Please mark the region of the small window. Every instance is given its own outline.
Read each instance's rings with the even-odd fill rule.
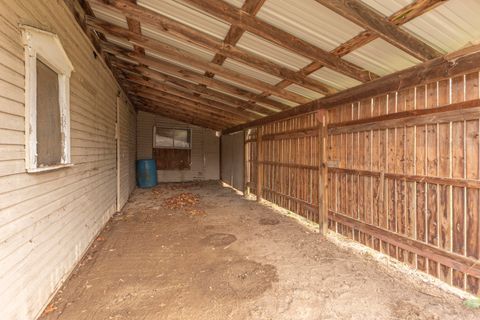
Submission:
[[[170,128],[154,127],[154,148],[161,148],[184,149],[191,149],[191,129],[174,129]]]
[[[73,67],[56,35],[42,30],[27,26],[22,26],[25,56],[26,92],[26,136],[27,141],[26,148],[26,168],[28,172],[36,172],[56,169],[71,165],[70,144],[70,116],[69,93],[69,80]]]
[[[37,167],[43,167],[61,164],[62,154],[62,147],[60,114],[59,95],[58,74],[41,61],[37,59],[37,107],[36,112],[37,134]]]
[[[153,138],[153,156],[156,161],[158,171],[159,170],[189,170],[191,167],[191,129],[178,129],[170,128],[154,127]]]

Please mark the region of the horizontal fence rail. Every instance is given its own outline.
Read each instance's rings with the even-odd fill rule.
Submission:
[[[461,289],[480,295],[480,111],[479,72],[473,72],[345,104],[325,111],[306,114],[262,125],[245,133],[247,189],[256,194],[258,199],[265,199],[321,225],[323,220],[329,229],[392,257]]]

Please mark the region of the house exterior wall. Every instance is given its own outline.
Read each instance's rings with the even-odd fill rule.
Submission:
[[[216,135],[215,131],[169,119],[162,116],[140,111],[137,118],[137,159],[152,159],[153,133],[153,126],[162,126],[168,128],[192,128],[192,134],[191,166],[190,170],[157,170],[158,182],[177,182],[199,180],[219,180],[219,139]]]
[[[120,97],[118,100],[119,104],[118,121],[119,125],[118,127],[119,131],[118,135],[119,143],[118,155],[119,181],[119,185],[118,210],[124,207],[131,193],[135,188],[136,184],[136,170],[135,166],[136,154],[136,112],[124,97]]]
[[[230,135],[223,135],[221,138],[221,180],[238,190],[244,192],[244,132],[241,131]]]
[[[0,289],[0,319],[35,319],[42,311],[51,297],[77,264],[88,247],[116,209],[116,152],[115,129],[117,96],[119,89],[113,77],[99,57],[94,56],[92,46],[63,1],[45,0],[40,1],[18,0],[12,1],[0,1]],[[25,169],[25,79],[24,51],[19,23],[40,28],[57,34],[74,66],[70,82],[71,149],[73,167],[40,173],[28,174]],[[133,156],[121,157],[122,168],[128,166],[128,183],[122,184],[123,202],[132,188]],[[135,134],[133,114],[128,113],[128,121],[121,120],[120,133],[128,132],[130,136]],[[128,150],[121,154],[131,154],[135,143],[134,139],[128,142]]]

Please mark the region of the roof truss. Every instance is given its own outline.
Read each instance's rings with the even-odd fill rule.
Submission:
[[[362,32],[329,52],[255,17],[266,0],[245,0],[241,9],[220,0],[182,0],[203,13],[231,24],[225,37],[221,39],[184,23],[170,15],[144,7],[133,0],[78,0],[85,9],[85,20],[77,19],[82,26],[88,28],[96,47],[100,49],[107,62],[137,108],[163,114],[217,130],[241,125],[253,121],[258,122],[260,117],[272,117],[278,112],[290,110],[291,106],[309,104],[313,99],[305,95],[302,91],[290,90],[289,86],[293,84],[322,96],[337,96],[340,90],[309,76],[313,72],[326,67],[364,83],[380,78],[376,74],[341,58],[379,37],[418,59],[426,62],[442,54],[399,27],[448,0],[418,0],[388,17],[384,17],[359,0],[316,0],[321,5],[332,10],[363,28]],[[298,71],[236,45],[245,31],[312,61]],[[142,34],[142,23],[178,40],[212,52],[214,56],[209,60],[180,48]],[[229,58],[249,67],[280,79],[279,83],[273,84],[222,65]],[[94,16],[95,10],[90,9],[89,3],[95,4],[94,9],[100,9],[125,17],[128,29],[110,21],[104,21]],[[107,39],[118,39],[131,45],[130,49],[111,42]],[[173,111],[180,106],[179,113]]]

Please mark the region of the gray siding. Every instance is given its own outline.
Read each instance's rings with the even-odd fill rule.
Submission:
[[[244,188],[244,131],[229,135],[223,135],[221,138],[221,177],[222,181],[243,192]]]
[[[139,112],[137,119],[137,159],[148,159],[152,158],[153,130],[153,126],[162,126],[170,128],[192,128],[192,162],[190,170],[157,170],[158,182],[175,182],[199,180],[219,180],[219,139],[216,135],[215,131],[169,119],[161,116],[145,112]]]
[[[99,58],[95,59],[92,47],[63,1],[45,0],[40,1],[17,0],[13,1],[0,1],[0,289],[0,319],[34,319],[40,314],[52,295],[63,282],[116,209],[116,145],[115,138],[116,102],[119,89],[107,68]],[[27,174],[25,170],[25,111],[24,54],[19,23],[26,24],[57,33],[75,69],[70,80],[71,120],[71,147],[73,167],[43,173]],[[133,165],[133,158],[124,158],[129,166]],[[121,124],[131,127],[131,122]]]

